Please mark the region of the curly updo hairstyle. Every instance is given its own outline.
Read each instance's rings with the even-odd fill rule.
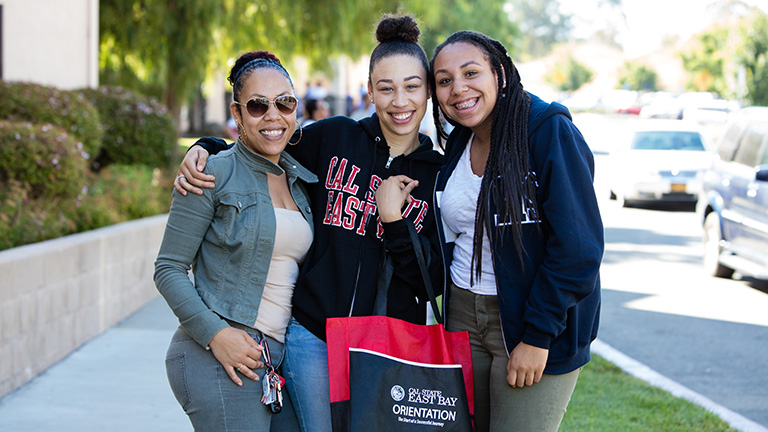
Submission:
[[[396,55],[407,55],[415,58],[421,63],[426,74],[429,70],[429,62],[426,53],[423,48],[419,43],[420,31],[418,25],[413,16],[407,15],[399,15],[385,14],[379,22],[376,29],[376,38],[379,43],[373,51],[371,55],[369,66],[369,81],[372,72],[376,64],[381,60],[388,57]]]
[[[228,80],[233,87],[233,98],[236,102],[240,102],[239,98],[243,84],[247,78],[255,70],[267,68],[276,70],[283,74],[288,80],[293,90],[293,84],[289,74],[275,55],[267,51],[252,51],[241,55],[236,61],[230,71]]]

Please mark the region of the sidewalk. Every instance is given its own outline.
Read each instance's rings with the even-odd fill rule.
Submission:
[[[164,361],[166,349],[178,322],[161,297],[157,297],[137,312],[93,339],[25,385],[0,400],[0,432],[64,432],[99,431],[122,432],[146,431],[190,432],[193,428],[170,391],[165,372]],[[618,352],[600,341],[596,341],[593,350],[635,376],[713,411],[740,431],[763,432],[768,430],[730,410],[717,404],[666,378]]]
[[[136,313],[96,337],[25,385],[0,400],[0,432],[64,432],[99,431],[122,432],[149,431],[192,432],[191,425],[172,394],[167,381],[164,364],[165,351],[178,322],[162,298],[158,297]]]

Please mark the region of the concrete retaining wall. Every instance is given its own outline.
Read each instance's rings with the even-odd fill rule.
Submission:
[[[152,279],[154,262],[161,242],[167,215],[160,215],[48,241],[7,250],[0,252],[0,398],[25,383],[76,349],[88,340],[132,313],[158,295]]]

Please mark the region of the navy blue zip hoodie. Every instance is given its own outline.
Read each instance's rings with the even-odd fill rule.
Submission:
[[[314,335],[325,341],[325,319],[333,317],[373,315],[378,278],[386,251],[391,258],[394,270],[388,292],[387,315],[416,323],[425,323],[428,300],[406,223],[411,223],[430,246],[427,251],[433,285],[439,296],[443,284],[439,255],[439,244],[432,205],[432,197],[436,175],[442,162],[442,156],[434,150],[430,139],[424,135],[419,136],[420,146],[410,154],[389,159],[389,148],[379,125],[378,116],[374,116],[357,121],[344,117],[333,117],[316,122],[304,128],[301,140],[297,145],[285,148],[299,163],[318,176],[320,181],[307,187],[310,199],[315,229],[314,241],[302,265],[293,296],[293,316]],[[403,208],[404,219],[389,223],[380,223],[374,193],[383,179],[400,173],[420,181],[411,194],[413,200]],[[204,138],[197,142],[212,154],[227,148],[226,142],[213,138]]]
[[[522,265],[510,233],[505,235],[495,224],[489,232],[499,302],[503,335],[508,354],[521,342],[550,350],[545,373],[552,374],[568,373],[586,364],[590,360],[589,345],[596,338],[599,320],[600,294],[599,270],[604,248],[603,227],[593,186],[594,165],[593,156],[581,134],[572,122],[569,110],[557,103],[548,104],[532,94],[528,129],[531,166],[537,180],[538,223],[523,223],[522,232],[525,251]],[[436,184],[436,213],[445,263],[444,270],[445,281],[449,281],[454,242],[446,241],[447,228],[442,223],[439,206],[441,195],[472,133],[468,128],[457,127],[448,139],[444,165]],[[446,320],[450,320],[450,310],[446,310]],[[450,292],[446,291],[444,305]]]

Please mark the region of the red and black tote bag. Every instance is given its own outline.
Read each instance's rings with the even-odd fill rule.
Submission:
[[[331,410],[334,432],[387,431],[473,431],[474,397],[471,352],[468,332],[447,332],[442,324],[420,325],[384,316],[329,318],[326,325]],[[423,252],[420,247],[415,247],[432,308],[438,323],[442,321],[428,276]],[[414,245],[420,245],[413,229]]]
[[[329,318],[326,328],[328,345],[331,411],[334,431],[471,431],[474,401],[470,346],[468,332],[447,332],[441,324],[419,325],[383,316]]]

